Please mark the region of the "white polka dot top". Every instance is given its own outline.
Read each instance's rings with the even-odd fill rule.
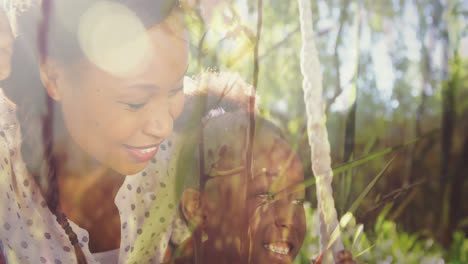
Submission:
[[[15,107],[4,95],[0,89],[0,214],[1,218],[0,227],[0,248],[7,263],[35,264],[39,263],[66,264],[77,263],[73,247],[64,231],[48,208],[35,182],[27,171],[20,154],[21,138],[15,111]],[[115,202],[120,214],[121,226],[121,242],[118,254],[118,263],[161,263],[175,225],[182,229],[186,228],[175,217],[178,206],[175,191],[175,166],[177,162],[174,147],[177,136],[174,135],[161,144],[158,153],[143,171],[135,175],[127,176],[123,184],[116,195]],[[88,232],[70,221],[73,231],[78,235],[78,239],[89,264],[99,263],[88,249]],[[182,231],[177,230],[178,237]]]

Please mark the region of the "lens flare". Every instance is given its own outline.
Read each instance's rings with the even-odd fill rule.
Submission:
[[[78,37],[80,45],[86,57],[93,63],[106,72],[122,77],[132,76],[137,74],[146,68],[151,58],[154,54],[149,37],[142,22],[131,10],[120,4],[108,1],[99,1],[93,5],[81,16],[78,28]]]

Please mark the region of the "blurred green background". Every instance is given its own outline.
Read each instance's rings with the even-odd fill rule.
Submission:
[[[359,263],[444,263],[468,263],[468,180],[468,66],[468,2],[461,0],[373,0],[320,0],[312,2],[315,37],[322,67],[328,129],[333,167],[348,164],[334,179],[334,195],[340,219],[356,203],[349,222],[343,229],[346,247],[351,250]],[[258,14],[263,14],[258,56],[259,70],[257,91],[261,113],[282,128],[302,159],[307,179],[313,178],[305,124],[306,120],[300,68],[300,57],[301,40],[297,1],[263,0],[259,11],[258,0],[201,0],[207,7],[217,3],[217,9],[211,13],[202,9],[188,17],[192,43],[189,73],[195,74],[202,69],[239,72],[243,78],[252,84],[254,77],[254,48],[256,43]],[[318,241],[315,220],[316,210],[315,185],[307,189],[309,228],[307,237],[297,263],[310,263],[310,257],[318,252]],[[367,157],[361,165],[353,167],[353,161]]]

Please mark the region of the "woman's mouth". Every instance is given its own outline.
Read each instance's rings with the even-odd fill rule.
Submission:
[[[159,147],[159,143],[154,145],[140,147],[136,147],[127,145],[123,145],[125,146],[127,151],[130,155],[133,158],[138,162],[146,162],[150,160],[154,157],[158,150]]]

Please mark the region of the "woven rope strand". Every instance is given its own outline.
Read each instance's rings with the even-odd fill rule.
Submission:
[[[327,264],[334,263],[333,258],[343,247],[340,235],[330,245],[330,239],[331,235],[338,225],[337,215],[334,203],[331,186],[333,175],[331,167],[330,148],[326,126],[326,118],[324,102],[322,98],[323,87],[322,86],[322,75],[317,51],[315,46],[312,15],[310,0],[298,0],[299,6],[302,37],[301,62],[301,70],[304,77],[303,83],[304,97],[306,107],[308,136],[311,149],[312,169],[316,178],[317,198],[319,221],[320,247],[323,254],[323,264]]]

